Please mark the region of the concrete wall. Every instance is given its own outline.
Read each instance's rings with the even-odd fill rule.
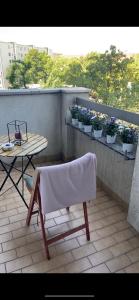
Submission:
[[[127,219],[130,224],[139,232],[139,146],[138,144],[136,155],[135,164],[132,181],[132,184],[130,198],[130,202],[129,206],[128,217]]]
[[[39,156],[40,157],[44,156],[46,160],[60,159],[66,155],[62,154],[66,151],[66,137],[65,128],[63,128],[65,124],[65,110],[69,107],[69,103],[73,103],[76,96],[83,95],[84,98],[88,93],[88,89],[80,88],[67,88],[63,89],[42,89],[36,90],[31,89],[29,90],[0,90],[0,135],[7,135],[7,123],[16,119],[21,120],[27,121],[28,128],[28,132],[39,134],[47,138],[48,140],[48,145],[47,149],[42,152]]]
[[[7,135],[7,123],[16,119],[27,121],[28,127],[28,132],[36,133],[47,137],[48,141],[48,146],[46,150],[39,154],[38,158],[46,160],[62,159],[69,160],[72,158],[78,157],[90,151],[96,153],[98,163],[97,172],[98,177],[107,188],[126,203],[129,203],[130,194],[134,164],[134,160],[125,160],[124,157],[100,143],[91,139],[87,136],[73,128],[66,125],[65,121],[66,117],[70,117],[69,112],[69,106],[76,102],[76,97],[82,97],[88,101],[88,94],[89,90],[84,88],[65,88],[65,89],[27,90],[14,90],[0,91],[0,135]]]
[[[81,156],[88,152],[96,153],[97,159],[97,176],[100,181],[107,189],[111,193],[113,193],[113,197],[117,197],[117,200],[123,200],[127,204],[129,203],[130,195],[134,165],[134,160],[125,160],[123,156],[111,149],[95,140],[91,140],[88,136],[81,132],[73,128],[74,127],[67,126],[67,130],[69,138],[69,145],[71,142],[71,138],[73,138],[73,150],[72,155],[77,158]]]
[[[83,98],[88,100],[89,96],[89,89],[83,88],[76,88],[76,92],[75,89],[70,89],[70,94],[68,89],[62,89],[62,104],[61,108],[62,108],[61,114],[62,124],[61,122],[62,128],[62,146],[63,160],[70,160],[73,156],[73,150],[74,152],[73,145],[74,141],[72,136],[70,137],[68,132],[67,131],[67,127],[65,124],[66,120],[66,116],[68,118],[70,118],[69,113],[69,107],[74,103],[76,103],[76,98],[79,97],[79,93]],[[69,139],[72,142],[70,143],[69,144]]]

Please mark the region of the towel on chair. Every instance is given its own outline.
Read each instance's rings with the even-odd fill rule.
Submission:
[[[42,207],[42,213],[44,214],[63,208],[76,204],[91,200],[96,198],[96,168],[97,162],[96,155],[92,153],[88,153],[83,156],[70,162],[62,164],[51,166],[39,167],[35,170],[40,173],[40,191]]]

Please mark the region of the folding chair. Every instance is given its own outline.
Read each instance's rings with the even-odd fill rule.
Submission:
[[[41,167],[37,168],[35,172],[33,188],[32,189],[30,203],[27,216],[26,223],[29,226],[35,203],[38,205],[38,209],[40,217],[40,221],[44,244],[47,258],[50,259],[49,249],[48,246],[54,242],[76,232],[85,228],[86,230],[86,235],[88,242],[90,239],[89,226],[88,219],[87,206],[86,202],[96,198],[96,155],[92,153],[88,153],[83,156],[70,162],[58,165]],[[57,236],[47,239],[44,224],[44,217],[47,213],[64,208],[68,208],[71,206],[79,203],[83,203],[84,219],[84,223],[63,233],[57,235]]]

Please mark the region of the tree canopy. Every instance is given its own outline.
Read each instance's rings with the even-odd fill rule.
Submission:
[[[117,50],[115,46],[111,45],[109,50],[107,50],[103,53],[91,52],[85,56],[75,57],[68,57],[62,56],[51,57],[44,52],[39,52],[35,49],[31,49],[25,56],[23,61],[15,60],[11,65],[7,71],[7,78],[12,88],[19,88],[23,87],[27,88],[30,83],[39,83],[43,87],[54,87],[77,86],[91,88],[91,94],[95,100],[108,105],[125,109],[135,110],[139,110],[139,54],[135,55],[131,58],[126,56],[121,50]]]

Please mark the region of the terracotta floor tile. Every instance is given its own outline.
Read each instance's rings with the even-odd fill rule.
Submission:
[[[113,256],[111,252],[109,250],[105,249],[105,250],[100,251],[89,256],[88,257],[92,265],[95,266],[107,261],[111,259]]]
[[[135,263],[126,268],[125,267],[125,272],[128,273],[139,273],[139,262]]]
[[[130,259],[132,263],[137,262],[135,261],[139,261],[139,248],[137,248],[127,253],[127,255]]]
[[[88,259],[86,258],[82,258],[82,259],[75,261],[74,262],[69,264],[64,267],[65,269],[65,273],[79,273],[89,268],[90,266],[91,268],[91,265]]]
[[[6,273],[6,271],[5,264],[0,264],[0,273]]]
[[[88,242],[86,238],[85,229],[81,230],[50,245],[49,248],[51,259],[47,261],[40,224],[37,227],[37,215],[32,216],[30,227],[26,226],[27,209],[13,186],[9,191],[3,194],[0,198],[0,273],[5,272],[21,273],[28,272],[42,273],[46,272],[53,273],[101,273],[114,272],[118,273],[127,272],[139,272],[139,235],[127,221],[127,213],[120,204],[109,196],[101,188],[97,188],[97,198],[87,203],[87,207],[89,220],[90,238]],[[82,204],[78,204],[70,207],[69,214],[65,208],[48,214],[46,216],[45,230],[48,239],[53,236],[66,231],[84,222]],[[30,195],[25,188],[25,196],[28,204],[30,200]],[[18,176],[15,170],[12,174],[16,182]],[[10,180],[7,180],[5,188],[11,186]],[[28,172],[33,175],[33,169],[29,167]],[[0,181],[3,177],[0,171]],[[46,164],[51,165],[51,163]]]
[[[105,264],[102,264],[98,266],[87,270],[84,272],[82,273],[110,273],[110,271]]]
[[[124,241],[116,245],[109,248],[109,249],[112,253],[114,256],[118,256],[127,252],[131,250],[132,248],[131,243],[130,245],[128,241]]]
[[[109,268],[111,272],[115,272],[126,267],[127,266],[131,264],[130,260],[129,259],[126,255],[123,255],[116,258],[113,258],[113,259],[107,262],[106,263],[107,267]]]
[[[92,243],[88,244],[87,244],[77,248],[78,249],[72,250],[72,252],[73,256],[76,260],[81,258],[84,257],[85,257],[95,252],[96,252],[96,250],[93,245]]]
[[[16,258],[16,251],[14,250],[10,250],[12,251],[7,251],[3,253],[0,254],[0,264],[14,259]]]

